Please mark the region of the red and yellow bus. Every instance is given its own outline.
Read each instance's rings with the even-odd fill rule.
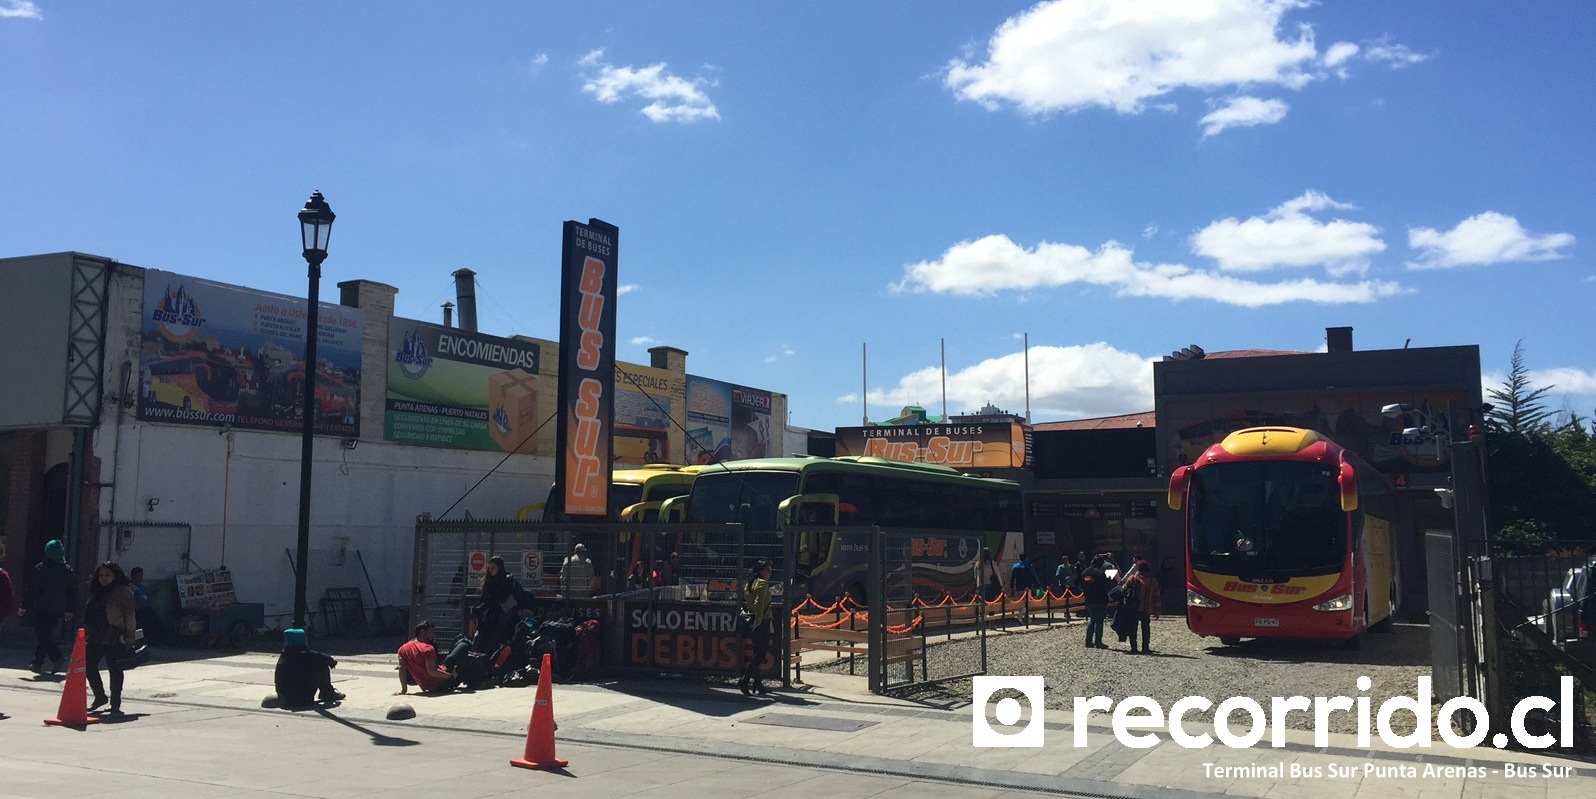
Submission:
[[[1234,432],[1202,454],[1194,465],[1178,467],[1169,480],[1168,505],[1184,512],[1186,539],[1187,621],[1191,630],[1201,636],[1216,636],[1228,646],[1244,638],[1288,638],[1344,641],[1348,648],[1359,648],[1365,631],[1387,631],[1399,596],[1385,478],[1334,442],[1313,430],[1284,427],[1255,427]]]

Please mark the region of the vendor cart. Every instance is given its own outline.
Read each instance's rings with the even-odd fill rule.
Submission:
[[[248,647],[264,627],[264,605],[260,603],[238,602],[230,573],[225,570],[191,572],[176,576],[179,601],[183,611],[174,631],[180,636],[199,639],[210,646]]]

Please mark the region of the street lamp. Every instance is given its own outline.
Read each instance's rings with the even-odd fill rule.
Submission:
[[[327,247],[335,215],[317,189],[298,214],[302,230],[303,255],[308,265],[309,291],[302,382],[302,441],[295,583],[294,626],[304,630],[307,620],[307,580],[313,440],[317,410],[315,388],[319,309],[319,292],[320,268],[327,255]]]

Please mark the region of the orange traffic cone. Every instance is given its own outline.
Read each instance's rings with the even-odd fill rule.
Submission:
[[[537,690],[529,724],[524,757],[510,761],[513,766],[531,769],[552,770],[566,767],[568,761],[555,758],[554,723],[552,704],[552,662],[550,654],[545,654],[541,665]]]
[[[58,710],[57,717],[43,720],[48,725],[70,726],[83,729],[89,724],[98,723],[101,719],[87,715],[86,687],[86,630],[79,628],[77,634]]]

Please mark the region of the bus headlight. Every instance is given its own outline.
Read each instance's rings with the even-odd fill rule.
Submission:
[[[1352,596],[1348,593],[1315,605],[1312,608],[1317,611],[1343,611],[1350,610],[1352,606]]]
[[[1188,589],[1187,594],[1187,605],[1192,607],[1211,608],[1219,607],[1220,603],[1201,594],[1193,590]]]

